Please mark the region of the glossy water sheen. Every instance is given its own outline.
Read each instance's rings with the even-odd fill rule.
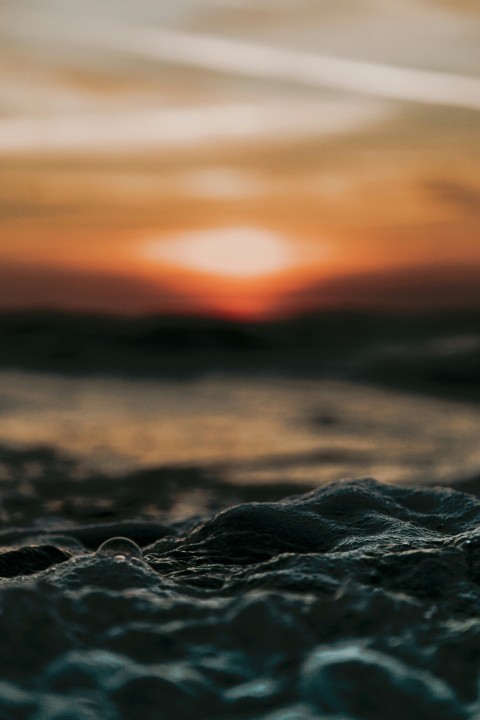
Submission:
[[[450,481],[475,475],[480,467],[478,436],[480,409],[465,403],[444,401],[344,382],[244,378],[215,376],[190,382],[71,378],[6,371],[0,373],[0,443],[14,443],[19,447],[45,444],[77,455],[87,467],[113,474],[155,465],[205,465],[222,469],[223,476],[236,483],[323,482],[348,476],[371,475],[387,482],[410,481]]]

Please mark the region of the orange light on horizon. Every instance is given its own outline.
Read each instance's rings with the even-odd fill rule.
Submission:
[[[286,293],[294,292],[313,276],[318,276],[319,268],[327,267],[330,260],[330,249],[325,243],[317,244],[313,254],[310,245],[279,231],[258,226],[229,225],[188,229],[170,234],[160,233],[138,238],[130,245],[130,269],[136,266],[140,274],[150,282],[167,285],[174,291],[180,291],[191,298],[192,306],[211,314],[217,314],[227,317],[259,318],[273,315],[278,309],[279,299]]]
[[[294,249],[283,236],[274,232],[254,227],[234,227],[214,228],[181,233],[165,240],[155,239],[147,241],[139,250],[142,257],[152,262],[226,279],[245,280],[270,276],[285,272],[293,268],[298,262]]]

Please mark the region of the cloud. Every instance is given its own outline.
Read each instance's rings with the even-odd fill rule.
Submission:
[[[158,27],[137,26],[116,21],[97,19],[93,22],[78,18],[69,25],[58,19],[42,17],[31,13],[24,16],[19,13],[15,23],[10,24],[10,32],[24,41],[53,43],[55,47],[72,45],[77,55],[82,50],[103,54],[111,53],[191,68],[262,80],[278,81],[310,88],[331,89],[375,96],[389,99],[480,110],[480,78],[451,72],[438,72],[349,58],[338,57],[330,54],[303,51],[199,33],[182,32]]]
[[[480,110],[480,78],[455,73],[435,72],[412,68],[398,67],[380,63],[335,57],[331,55],[299,51],[207,35],[195,34],[162,29],[127,26],[110,22],[104,26],[100,23],[84,27],[87,36],[83,39],[93,45],[153,60],[252,78],[282,81],[309,87],[326,88],[424,104],[452,106]],[[78,26],[75,30],[77,40],[82,29]]]
[[[443,179],[431,180],[425,184],[429,194],[442,203],[447,203],[464,212],[480,213],[480,190],[465,183]]]
[[[279,101],[268,103],[243,103],[204,105],[184,108],[160,108],[136,110],[121,110],[93,113],[61,114],[44,117],[27,117],[0,119],[0,154],[13,154],[31,152],[78,151],[90,150],[98,152],[140,150],[154,146],[160,148],[175,148],[235,141],[245,142],[338,134],[358,129],[373,122],[384,114],[385,109],[377,104],[359,105],[349,102],[304,101],[299,103]]]

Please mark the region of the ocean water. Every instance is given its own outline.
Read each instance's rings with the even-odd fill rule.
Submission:
[[[203,467],[233,484],[271,485],[283,482],[313,485],[347,477],[373,476],[384,482],[449,483],[477,476],[480,465],[478,438],[480,410],[477,404],[432,398],[424,395],[392,391],[369,385],[343,381],[211,375],[188,381],[65,376],[0,370],[0,445],[21,450],[49,446],[78,463],[77,472],[100,472],[112,476],[154,467]],[[0,472],[7,480],[10,475],[8,460],[0,461]],[[27,475],[36,478],[30,455]]]
[[[83,322],[66,321],[6,336],[14,351],[4,366],[31,367],[28,357],[76,364],[70,375],[0,370],[0,720],[477,720],[480,716],[480,500],[449,487],[478,489],[480,408],[468,399],[469,387],[478,401],[478,332],[465,336],[464,357],[440,383],[465,395],[461,403],[351,381],[208,375],[187,382],[74,376],[95,354],[127,352],[129,332],[110,346],[100,338],[76,343]],[[0,90],[0,153],[3,157],[4,261],[23,253],[34,263],[50,251],[56,263],[77,264],[69,238],[77,237],[107,269],[121,259],[125,232],[137,243],[164,233],[169,219],[179,231],[206,218],[274,218],[282,235],[296,237],[301,227],[348,253],[349,236],[417,251],[410,235],[432,236],[436,260],[449,261],[473,240],[473,205],[476,200],[472,111],[476,97],[456,90],[478,70],[478,8],[472,0],[363,3],[299,0],[123,0],[75,3],[64,0],[0,0],[3,71]],[[411,366],[412,348],[378,342],[377,354],[367,347],[362,361],[384,373],[385,381],[416,378],[416,366],[452,352],[451,339],[430,342],[423,334]],[[140,333],[129,357],[155,364],[164,344]],[[224,38],[226,54],[215,59],[220,73],[207,68],[190,34],[215,51],[208,38]],[[328,71],[332,59],[346,60],[361,80],[352,94]],[[252,43],[267,60],[253,68],[248,57],[235,69],[228,64],[243,43]],[[449,74],[450,82],[422,97],[425,73]],[[296,82],[288,70],[301,52],[315,59]],[[364,62],[391,78],[372,94]],[[286,70],[272,78],[268,62],[272,48]],[[328,68],[325,88],[307,78],[317,67]],[[159,39],[164,31],[176,46],[162,54]],[[316,333],[328,351],[333,336]],[[23,291],[13,282],[12,298]]]
[[[448,489],[413,489],[361,480],[340,482],[278,502],[244,503],[201,519],[172,522],[68,522],[63,527],[19,528],[7,523],[2,531],[0,606],[2,622],[0,701],[1,717],[6,720],[164,720],[182,719],[321,720],[476,720],[480,715],[479,673],[480,601],[480,502],[475,497]]]
[[[241,720],[476,720],[480,715],[480,675],[478,668],[480,628],[480,501],[474,496],[435,484],[477,488],[479,409],[473,404],[436,399],[342,381],[255,378],[213,375],[187,382],[80,377],[4,371],[0,375],[0,547],[0,717],[4,720]],[[331,480],[369,474],[379,479]]]

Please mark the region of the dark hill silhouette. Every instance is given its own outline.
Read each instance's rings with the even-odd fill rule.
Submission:
[[[191,307],[191,299],[187,302],[187,298],[180,293],[163,287],[158,283],[151,283],[133,276],[101,272],[89,272],[82,270],[14,264],[6,264],[0,267],[0,308],[5,309],[46,310],[60,310],[64,312],[83,313],[112,313],[122,316],[136,314],[152,313],[160,308],[167,313],[183,311],[186,304]]]
[[[28,265],[3,264],[0,268],[0,309],[55,310],[79,313],[102,313],[123,316],[157,314],[192,314],[198,304],[197,314],[213,315],[207,308],[216,304],[214,292],[210,298],[194,298],[188,293],[129,275]],[[278,316],[292,316],[324,310],[341,310],[396,311],[413,312],[449,308],[480,308],[480,266],[456,264],[408,267],[336,277],[313,284],[284,297],[278,296]],[[217,298],[220,307],[222,298]]]
[[[196,318],[181,316],[115,317],[46,312],[0,312],[0,368],[81,374],[100,374],[139,377],[162,377],[189,378],[212,372],[330,378],[358,380],[472,400],[480,399],[480,311],[457,311],[448,313],[399,314],[352,311],[323,312],[264,323],[237,323],[215,318]]]
[[[412,313],[419,310],[462,308],[480,308],[480,266],[460,264],[450,265],[427,265],[396,268],[379,272],[372,272],[338,277],[309,286],[287,299],[285,305],[287,310],[301,313],[321,308],[341,308],[371,310],[392,310]]]
[[[53,271],[36,274],[33,268],[9,276],[2,270],[3,291],[12,303],[26,297],[27,282],[46,283],[45,307],[70,290],[72,309],[85,297],[88,309],[106,306],[121,295],[115,315],[30,308],[0,311],[0,368],[35,370],[65,373],[90,373],[187,378],[213,372],[281,375],[354,379],[475,400],[480,398],[480,268],[457,265],[402,269],[389,272],[334,279],[303,290],[285,301],[285,315],[271,320],[243,322],[214,317],[179,314],[183,299],[129,278],[71,273],[60,276]],[[174,305],[171,314],[122,315],[122,308],[154,307],[159,297]]]

